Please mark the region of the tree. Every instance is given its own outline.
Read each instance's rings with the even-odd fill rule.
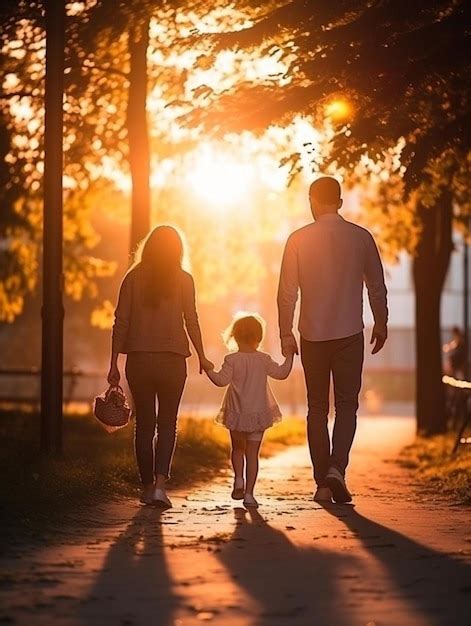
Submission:
[[[121,126],[126,129],[127,145],[122,153],[128,162],[132,183],[131,191],[130,250],[131,254],[148,231],[151,223],[151,204],[150,173],[152,156],[163,158],[169,149],[169,140],[161,134],[157,154],[152,155],[151,139],[149,135],[147,104],[149,92],[158,85],[163,98],[179,103],[188,103],[188,90],[186,86],[187,70],[158,64],[153,66],[148,62],[149,53],[162,58],[185,51],[198,43],[196,37],[189,38],[183,32],[193,30],[190,17],[185,15],[185,10],[192,16],[204,16],[226,6],[223,0],[212,1],[200,0],[190,3],[186,0],[137,0],[116,2],[112,0],[98,0],[89,7],[76,37],[76,44],[82,49],[81,62],[74,67],[82,73],[85,61],[88,67],[98,73],[101,97],[117,112],[122,112],[122,106],[116,100],[116,96],[122,100],[122,89],[127,93],[125,116]],[[237,2],[237,11],[244,11],[253,16],[260,12],[257,3],[247,0]],[[150,27],[153,20],[159,27],[159,35],[151,37]],[[198,95],[206,96],[208,90],[203,88]],[[193,92],[192,99],[197,100],[198,94]],[[96,88],[96,82],[91,75],[91,82]],[[180,149],[189,147],[186,141]],[[176,150],[174,141],[170,151]],[[267,8],[271,7],[273,3],[268,1]],[[222,18],[220,28],[225,26]],[[94,109],[93,102],[88,103]]]
[[[45,454],[59,455],[62,451],[63,361],[63,321],[64,315],[62,278],[63,256],[63,113],[65,45],[65,0],[46,0],[45,11],[46,43],[46,65],[44,106],[45,110],[43,230],[42,332],[41,382],[41,451]]]
[[[149,28],[152,11],[161,2],[111,2],[107,0],[101,0],[88,7],[79,25],[73,42],[80,52],[71,64],[71,82],[74,86],[76,104],[82,111],[84,96],[88,107],[87,117],[90,121],[88,131],[100,145],[100,154],[121,152],[122,156],[127,159],[132,181],[131,194],[130,253],[149,230],[151,205],[150,188],[150,155],[147,113],[148,81],[147,55],[149,42]],[[118,142],[104,130],[111,125],[119,126]],[[114,122],[109,119],[115,117]]]
[[[148,80],[147,63],[147,53],[149,42],[149,31],[150,15],[146,17],[136,24],[130,27],[128,35],[128,46],[130,62],[129,73],[129,84],[127,118],[127,122],[129,149],[129,161],[132,179],[132,211],[130,241],[132,251],[150,230],[150,213],[151,209],[150,186],[150,160],[149,137],[147,115],[147,84]]]
[[[329,3],[293,0],[272,11],[251,28],[221,36],[215,40],[215,47],[261,45],[283,56],[287,64],[287,87],[275,90],[262,85],[229,91],[208,107],[197,110],[189,118],[190,124],[204,123],[222,135],[229,130],[260,129],[273,122],[284,120],[297,113],[324,118],[326,107],[342,99],[346,104],[346,116],[330,116],[337,130],[331,154],[331,161],[350,169],[367,155],[377,160],[404,139],[400,165],[404,166],[405,201],[414,194],[420,238],[414,254],[414,274],[416,294],[417,412],[419,430],[427,434],[442,432],[446,425],[443,387],[441,383],[440,297],[450,257],[453,206],[457,198],[449,183],[468,162],[471,134],[468,122],[470,61],[465,51],[469,48],[471,7],[464,1],[435,0],[426,4],[417,0],[400,4],[391,0],[369,3],[344,1]],[[443,168],[440,163],[442,155],[451,155],[450,166]],[[419,193],[427,191],[434,202],[424,202]]]
[[[12,322],[22,311],[26,298],[36,290],[39,276],[40,258],[42,247],[42,180],[44,164],[44,64],[45,42],[44,1],[28,2],[5,1],[0,8],[2,56],[0,60],[0,76],[3,87],[1,98],[4,105],[0,121],[0,178],[4,181],[0,194],[1,209],[0,228],[1,245],[0,256],[0,322]],[[91,252],[100,238],[90,224],[90,204],[86,193],[98,183],[91,180],[86,168],[82,166],[85,160],[84,155],[91,149],[74,120],[75,110],[71,110],[69,100],[65,108],[66,137],[65,142],[64,261],[65,293],[76,300],[86,294],[96,298],[97,291],[96,280],[114,273],[115,263],[96,258]],[[67,39],[73,39],[72,32],[76,28],[77,18],[69,15],[66,19]],[[71,52],[69,46],[66,50],[66,62],[70,65]]]
[[[64,267],[66,293],[76,300],[84,294],[97,297],[97,279],[113,273],[114,265],[90,255],[99,237],[90,223],[94,197],[104,197],[108,185],[106,169],[109,162],[113,162],[123,178],[128,175],[132,177],[131,236],[131,252],[151,224],[151,198],[148,173],[151,163],[186,152],[200,140],[192,134],[175,137],[176,117],[160,115],[160,124],[149,129],[146,117],[149,95],[164,110],[166,103],[178,103],[181,113],[206,100],[212,89],[206,86],[193,89],[187,85],[188,65],[182,66],[172,61],[172,56],[191,53],[196,71],[204,66],[205,41],[196,35],[197,29],[224,30],[248,14],[261,13],[257,3],[246,0],[238,3],[237,9],[222,2],[191,2],[191,10],[185,13],[186,1],[119,2],[101,1],[68,5],[65,88],[66,101],[64,113],[65,139]],[[43,118],[44,26],[42,14],[44,0],[29,3],[23,1],[2,4],[0,16],[5,27],[2,31],[5,54],[1,73],[4,85],[5,123],[9,144],[7,167],[3,171],[9,186],[18,185],[19,200],[1,215],[5,217],[4,246],[11,258],[0,281],[0,296],[9,304],[0,314],[11,322],[21,311],[26,297],[35,290],[41,239],[40,195],[43,159]],[[14,116],[14,109],[29,109],[33,121]],[[22,138],[22,146],[15,144],[19,134]],[[21,232],[16,224],[20,217],[22,221]],[[20,253],[18,241],[23,241]]]

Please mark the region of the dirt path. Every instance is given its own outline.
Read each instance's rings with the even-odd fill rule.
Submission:
[[[1,560],[0,624],[116,626],[189,626],[207,621],[216,625],[271,626],[468,626],[471,622],[471,534],[469,510],[431,499],[426,493],[419,497],[409,475],[391,461],[400,448],[413,438],[413,421],[405,418],[364,418],[360,423],[348,481],[355,494],[355,506],[332,505],[325,509],[312,502],[311,469],[306,448],[293,448],[263,463],[258,494],[262,505],[257,513],[248,513],[228,500],[229,482],[226,478],[188,493],[173,493],[174,509],[163,514],[130,501],[97,507],[52,545],[10,546],[9,555]]]

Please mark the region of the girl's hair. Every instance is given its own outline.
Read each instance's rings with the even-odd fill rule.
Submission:
[[[230,326],[224,331],[223,335],[224,341],[230,350],[236,349],[240,343],[253,344],[259,345],[263,340],[265,328],[265,321],[259,314],[255,313],[240,312],[235,315]]]
[[[183,238],[175,227],[168,225],[159,225],[153,229],[141,243],[136,252],[133,266],[141,275],[141,290],[140,296],[143,303],[147,306],[157,308],[163,298],[170,296],[175,286],[178,272],[181,271],[184,254],[184,247]]]

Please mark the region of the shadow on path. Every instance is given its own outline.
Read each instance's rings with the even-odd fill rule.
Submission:
[[[354,564],[353,558],[349,555],[310,548],[304,549],[293,544],[284,533],[270,526],[257,510],[234,509],[236,524],[231,540],[224,546],[218,556],[245,595],[254,600],[257,607],[249,623],[261,626],[284,624],[327,626],[339,625],[348,626],[353,623],[349,618],[346,606],[340,607],[335,594],[338,577],[342,577],[343,569]]]
[[[152,507],[141,507],[125,530],[110,548],[96,581],[84,600],[80,614],[82,622],[88,626],[114,624],[159,624],[159,626],[169,626],[174,624],[174,614],[178,604],[178,600],[173,591],[165,556],[162,532],[162,512]]]
[[[402,534],[363,516],[351,505],[323,505],[323,508],[331,515],[337,518],[350,529],[368,552],[380,563],[393,584],[392,592],[394,596],[403,599],[425,619],[430,626],[470,626],[471,576],[471,567],[447,554],[439,552],[421,544]]]

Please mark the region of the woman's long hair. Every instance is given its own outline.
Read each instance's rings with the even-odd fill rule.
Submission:
[[[135,258],[134,269],[138,270],[141,278],[140,282],[142,302],[147,306],[157,308],[162,299],[170,297],[176,285],[177,275],[181,271],[184,254],[184,246],[182,237],[175,227],[168,225],[160,225],[153,229],[138,248]]]

